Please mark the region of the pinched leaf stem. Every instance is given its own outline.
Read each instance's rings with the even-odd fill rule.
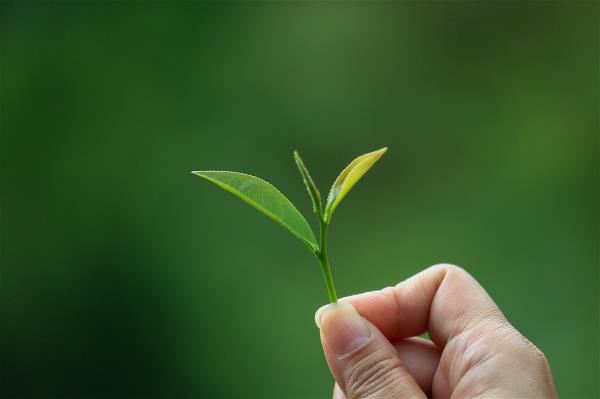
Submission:
[[[330,266],[327,253],[327,243],[328,223],[321,219],[320,222],[320,236],[319,249],[314,252],[320,263],[326,284],[327,289],[330,303],[334,303],[337,302],[337,296],[333,280]]]

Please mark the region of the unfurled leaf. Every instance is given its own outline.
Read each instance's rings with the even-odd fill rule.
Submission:
[[[387,150],[387,147],[368,153],[362,155],[353,160],[340,174],[335,181],[332,186],[329,193],[324,213],[324,221],[329,222],[335,209],[341,201],[351,189],[358,181],[375,163]]]
[[[313,180],[310,174],[304,164],[298,152],[294,151],[293,153],[295,162],[296,162],[304,183],[307,189],[308,193],[311,198],[314,212],[321,218],[321,212],[322,206],[321,197],[320,193]]]
[[[237,172],[225,171],[194,171],[192,173],[216,184],[222,188],[232,193],[257,209],[275,221],[288,230],[294,235],[306,243],[313,252],[317,249],[318,245],[312,229],[304,218],[289,200],[271,184],[257,177]]]

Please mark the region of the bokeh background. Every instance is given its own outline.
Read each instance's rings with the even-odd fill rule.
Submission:
[[[597,2],[237,2],[215,3],[138,1],[134,2],[3,2],[0,7],[1,81],[1,396],[5,398],[53,397],[58,398],[329,398],[332,382],[322,354],[312,313],[328,300],[318,263],[300,242],[239,200],[188,172],[200,169],[231,169],[259,175],[280,188],[313,223],[309,199],[291,157],[297,148],[324,192],[339,172],[355,155],[387,145],[391,149],[339,207],[330,232],[330,255],[340,296],[392,285],[436,262],[458,263],[479,279],[516,326],[548,356],[560,394],[566,398],[599,397],[598,256],[599,6]]]

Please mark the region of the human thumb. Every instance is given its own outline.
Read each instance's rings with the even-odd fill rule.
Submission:
[[[348,399],[363,398],[425,398],[426,396],[402,363],[394,347],[376,327],[357,313],[352,304],[341,302],[320,307],[315,316],[315,320],[320,330],[320,336],[327,362],[336,381]]]

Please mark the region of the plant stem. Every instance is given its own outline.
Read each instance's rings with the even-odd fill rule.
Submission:
[[[318,259],[319,259],[326,284],[330,303],[334,303],[337,302],[337,297],[335,287],[334,285],[327,253],[327,239],[328,225],[329,224],[322,220],[320,222],[320,240],[319,251],[315,253]]]

